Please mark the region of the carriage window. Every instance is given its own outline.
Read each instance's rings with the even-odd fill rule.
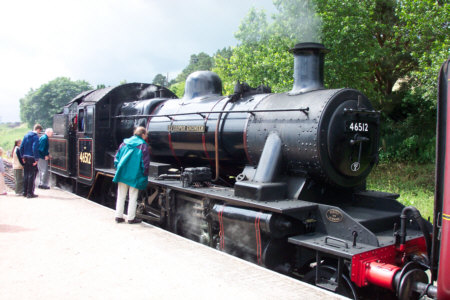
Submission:
[[[94,107],[92,106],[88,106],[86,111],[85,122],[85,132],[87,133],[91,133],[93,132],[94,114]]]

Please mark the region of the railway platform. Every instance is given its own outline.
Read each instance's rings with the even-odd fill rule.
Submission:
[[[0,299],[224,299],[346,299],[339,296],[279,274],[213,249],[188,240],[147,224],[114,223],[114,212],[110,209],[62,190],[53,188],[49,190],[36,190],[38,198],[28,199],[9,192],[7,196],[0,196]]]

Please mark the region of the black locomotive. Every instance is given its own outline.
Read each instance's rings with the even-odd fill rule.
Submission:
[[[314,43],[301,43],[291,50],[294,56],[294,85],[291,91],[273,95],[268,87],[251,88],[245,84],[237,84],[233,95],[223,97],[221,80],[214,72],[201,71],[193,73],[187,79],[184,97],[178,100],[173,93],[162,87],[146,84],[129,84],[83,93],[66,105],[62,113],[54,116],[54,137],[50,143],[52,156],[51,169],[59,184],[70,184],[76,192],[88,194],[101,202],[114,201],[116,187],[111,183],[115,150],[124,137],[130,136],[135,125],[148,128],[151,153],[150,177],[147,190],[141,193],[137,216],[171,231],[278,271],[355,299],[361,297],[378,298],[390,296],[401,299],[418,298],[422,292],[433,296],[436,290],[429,287],[425,269],[430,268],[431,227],[413,207],[406,208],[396,201],[396,194],[365,190],[365,180],[378,159],[380,113],[374,109],[365,95],[354,89],[324,89],[323,83],[325,46]]]

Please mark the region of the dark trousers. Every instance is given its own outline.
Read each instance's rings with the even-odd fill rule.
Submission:
[[[37,173],[37,165],[33,166],[33,164],[37,161],[35,161],[34,157],[26,156],[24,156],[25,161],[24,172],[24,190],[23,192],[24,196],[30,195],[34,195],[35,184],[35,180]]]

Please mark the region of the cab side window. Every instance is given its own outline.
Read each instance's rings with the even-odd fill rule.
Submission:
[[[80,109],[78,115],[78,121],[77,119],[78,125],[78,131],[80,132],[84,132],[84,124],[85,120],[84,109]]]
[[[92,106],[88,106],[86,110],[85,121],[85,132],[88,133],[93,133],[94,114],[94,107]]]

